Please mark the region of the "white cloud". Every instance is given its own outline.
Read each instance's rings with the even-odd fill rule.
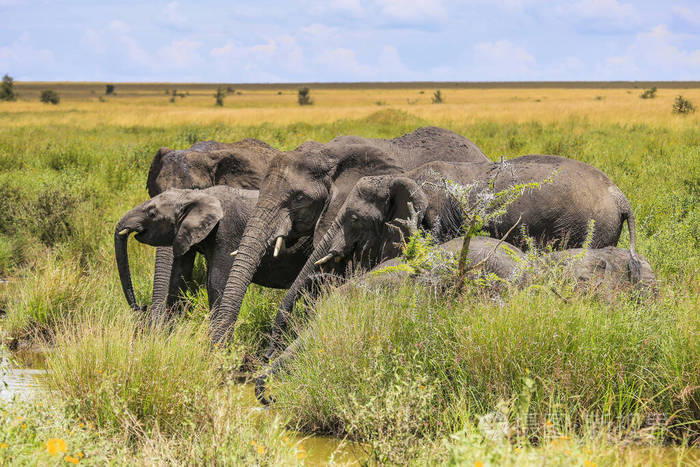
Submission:
[[[364,79],[373,72],[370,67],[362,64],[358,61],[355,51],[347,48],[337,48],[321,51],[316,58],[316,62],[325,67],[329,67],[329,72],[335,72],[334,80],[339,80],[343,81],[357,79]]]
[[[268,81],[285,81],[282,77],[285,73],[289,76],[298,76],[308,71],[303,68],[303,53],[301,48],[293,37],[288,35],[280,35],[263,43],[248,45],[232,40],[220,47],[213,48],[209,51],[209,55],[213,61],[213,66],[223,73],[227,73],[232,81],[253,81],[257,80]]]
[[[409,1],[399,0],[377,0],[377,5],[381,14],[398,21],[411,23],[416,22],[421,23],[435,21],[442,21],[447,19],[447,12],[442,0],[413,0]]]
[[[168,45],[160,49],[158,55],[158,62],[161,67],[168,68],[185,68],[203,63],[198,50],[202,43],[194,41],[186,39],[175,40]]]
[[[617,0],[580,0],[575,3],[557,7],[555,11],[559,16],[572,22],[581,25],[584,29],[591,30],[607,31],[616,30],[631,30],[638,26],[642,21],[641,17],[635,6],[630,3],[624,3]]]
[[[344,12],[353,14],[355,16],[362,16],[364,13],[364,9],[361,4],[359,0],[333,0],[328,3],[328,6],[332,9],[339,10]]]
[[[187,24],[187,17],[180,11],[180,7],[179,2],[174,1],[167,4],[163,11],[163,18],[165,21],[167,23],[174,26],[182,26]]]
[[[531,71],[535,64],[535,59],[526,49],[511,42],[506,40],[492,41],[477,43],[474,47],[474,54],[477,67],[478,75],[486,77],[483,79],[510,80],[519,80],[525,78]]]
[[[673,80],[696,79],[700,69],[700,49],[690,50],[684,50],[680,47],[681,37],[672,33],[664,24],[653,27],[650,31],[638,34],[633,42],[627,48],[624,54],[607,58],[597,69],[601,79],[669,79]]]
[[[673,13],[682,19],[688,22],[696,25],[700,25],[700,11],[696,10],[691,10],[690,8],[682,6],[674,6],[672,9]]]
[[[53,53],[49,49],[36,48],[30,44],[30,38],[29,34],[25,32],[20,35],[18,39],[6,46],[0,46],[0,70],[10,70],[16,74],[15,78],[22,78],[22,75],[28,72],[36,70],[42,70],[49,67],[55,66],[55,61]]]

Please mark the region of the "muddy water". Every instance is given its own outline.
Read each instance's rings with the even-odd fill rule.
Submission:
[[[345,465],[359,465],[361,461],[368,456],[363,450],[361,445],[329,436],[309,435],[292,432],[290,437],[293,442],[299,442],[304,448],[307,454],[304,462],[308,465],[327,465],[332,458],[334,463]],[[262,407],[255,398],[253,384],[238,384],[241,392],[241,404],[250,408],[251,413],[266,417],[274,417],[275,413],[274,409]]]
[[[39,352],[24,351],[11,354],[0,354],[0,399],[6,400],[29,399],[35,396],[42,391],[42,376],[46,374],[43,354]],[[359,465],[361,459],[366,457],[361,446],[332,437],[322,436],[310,436],[292,432],[289,436],[292,442],[299,442],[307,454],[305,460],[308,465],[327,465],[331,459],[336,463],[346,465]],[[276,416],[274,410],[261,407],[254,396],[254,386],[250,384],[241,384],[237,386],[241,392],[241,404],[250,409],[251,416],[272,417]]]
[[[12,355],[5,353],[0,353],[0,399],[6,400],[21,399],[27,399],[32,397],[39,391],[41,391],[41,378],[45,373],[43,356],[37,352],[23,353],[20,352]]]

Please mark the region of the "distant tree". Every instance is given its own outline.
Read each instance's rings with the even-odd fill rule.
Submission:
[[[50,90],[42,90],[40,98],[41,102],[46,103],[50,103],[55,105],[59,103],[60,102],[60,98],[57,92],[49,89]]]
[[[226,93],[223,89],[222,87],[218,87],[216,93],[214,94],[215,100],[215,104],[218,106],[223,106],[225,97],[226,97]]]
[[[114,94],[115,86],[112,84],[107,84],[106,86],[105,93],[106,95],[110,95]]]
[[[694,105],[689,99],[685,98],[681,95],[678,95],[675,100],[673,106],[673,110],[672,108],[673,113],[682,114],[687,114],[696,112],[696,107]]]
[[[231,86],[228,86],[226,90],[226,92],[230,94],[234,94],[235,93],[235,89]]]
[[[443,98],[440,90],[436,90],[433,95],[432,99],[432,103],[435,104],[439,104],[443,103]]]
[[[645,99],[649,99],[654,98],[656,97],[657,87],[656,88],[655,86],[645,90],[641,93],[640,98]]]
[[[298,90],[298,104],[302,106],[307,105],[311,105],[313,104],[313,100],[311,98],[310,94],[310,90],[307,86]]]
[[[2,83],[0,86],[0,100],[11,101],[16,100],[17,96],[14,89],[14,82],[13,78],[6,74],[2,77]]]

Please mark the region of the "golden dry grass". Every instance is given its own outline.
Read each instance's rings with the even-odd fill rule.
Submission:
[[[433,88],[417,89],[312,89],[313,106],[299,107],[296,91],[288,89],[243,89],[240,94],[227,95],[223,108],[214,106],[215,86],[166,84],[129,85],[120,90],[120,84],[116,85],[117,96],[105,96],[102,84],[54,83],[26,83],[18,87],[20,101],[0,104],[0,122],[11,127],[43,125],[66,125],[82,128],[92,128],[104,125],[165,127],[190,124],[258,125],[266,122],[279,125],[301,122],[316,124],[342,119],[362,118],[380,109],[388,107],[403,110],[437,125],[457,121],[464,125],[479,121],[518,122],[538,121],[546,124],[568,118],[579,118],[598,123],[634,124],[641,123],[667,127],[691,127],[700,123],[700,113],[685,116],[673,115],[671,111],[673,101],[679,93],[700,105],[700,88],[662,88],[654,99],[640,99],[641,88],[584,89],[538,88],[442,89],[445,103],[438,105],[431,104]],[[34,95],[47,88],[56,89],[61,96],[61,104],[54,106],[40,103]],[[171,104],[167,89],[190,94]]]

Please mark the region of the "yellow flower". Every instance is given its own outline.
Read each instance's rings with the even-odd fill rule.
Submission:
[[[566,435],[561,435],[559,438],[562,440],[570,440],[570,437]]]
[[[253,447],[254,446],[258,443],[254,440],[251,440],[250,443]]]
[[[79,459],[68,455],[66,456],[65,456],[64,460],[70,463],[77,464],[79,463]]]
[[[82,429],[85,425],[85,424],[81,422],[79,425]]]
[[[306,455],[307,454],[303,451],[298,451],[296,455],[298,460],[302,460]]]
[[[515,450],[516,453],[518,453],[522,450],[520,448],[516,447]]]
[[[289,442],[289,438],[287,436],[283,436],[282,438],[282,442],[286,444],[287,443]]]
[[[83,458],[84,456],[85,455],[81,452],[83,451],[78,451],[78,456],[79,458]]]
[[[27,427],[26,423],[22,425],[22,428],[24,429],[28,428]]]
[[[21,420],[24,418],[22,416],[18,416],[17,419],[17,420]]]
[[[2,442],[1,444],[0,442],[0,448],[5,449],[7,449],[9,447],[7,443]]]
[[[67,448],[65,441],[59,438],[51,438],[46,442],[48,452],[53,455],[61,453],[66,452]]]
[[[584,466],[587,467],[596,467],[596,464],[590,461],[591,460],[587,460],[584,462]]]
[[[572,456],[572,452],[570,450],[566,450],[566,454],[570,456],[571,454]]]
[[[483,467],[483,462],[479,461],[475,461],[474,463],[474,467]]]
[[[547,420],[545,424],[547,425],[545,426],[551,426],[554,424],[549,420]]]
[[[260,445],[258,445],[257,448],[257,453],[261,455],[265,453],[265,449],[264,446]]]

